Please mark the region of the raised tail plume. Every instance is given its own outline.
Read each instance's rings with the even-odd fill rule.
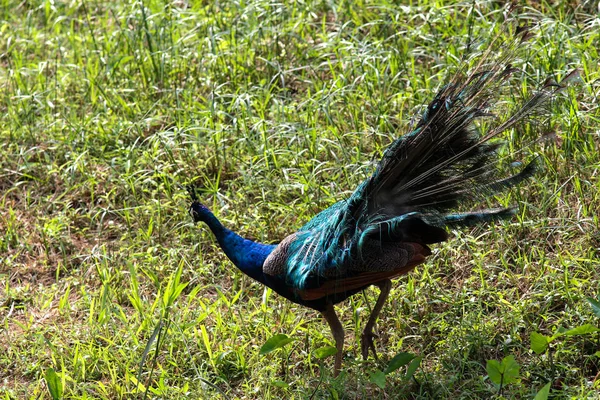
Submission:
[[[489,61],[486,54],[470,74],[457,74],[451,82],[443,87],[428,106],[414,130],[393,142],[385,152],[374,173],[360,185],[348,200],[337,203],[317,216],[298,232],[298,237],[291,245],[286,270],[291,283],[299,288],[306,287],[309,276],[332,276],[346,274],[358,257],[362,257],[365,243],[374,240],[380,243],[412,241],[425,244],[444,241],[447,237],[444,227],[469,225],[506,218],[515,214],[515,208],[487,209],[464,213],[457,213],[458,206],[504,190],[532,176],[535,171],[535,160],[525,165],[519,173],[503,177],[497,161],[497,151],[501,144],[491,140],[526,118],[564,87],[564,83],[575,76],[577,72],[570,73],[561,85],[549,80],[517,109],[504,118],[496,118],[493,113],[500,93],[507,87],[510,76],[516,71],[510,63],[518,46],[529,37],[528,29],[517,29],[513,43],[500,47],[504,53]],[[490,119],[490,127],[483,133],[474,122],[484,118]]]

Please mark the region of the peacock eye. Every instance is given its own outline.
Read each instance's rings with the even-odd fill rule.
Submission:
[[[435,111],[439,109],[441,104],[444,102],[444,99],[435,99],[430,106],[430,110],[433,111]]]

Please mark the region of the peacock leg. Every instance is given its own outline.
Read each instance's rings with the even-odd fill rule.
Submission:
[[[391,280],[387,279],[374,284],[380,288],[380,294],[367,322],[361,337],[361,347],[362,355],[365,360],[368,358],[368,352],[371,348],[376,359],[378,359],[377,353],[373,341],[374,334],[373,331],[376,320],[388,297],[392,286]]]
[[[322,313],[325,319],[329,325],[336,343],[337,352],[335,358],[334,376],[337,376],[339,374],[341,367],[345,335],[343,327],[334,309],[333,304],[328,304],[326,310]]]

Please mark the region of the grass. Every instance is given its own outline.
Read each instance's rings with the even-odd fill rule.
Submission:
[[[332,359],[316,360],[313,350],[333,343],[327,326],[316,313],[295,306],[241,275],[219,250],[207,228],[194,226],[187,212],[189,198],[182,186],[193,180],[203,188],[203,198],[227,225],[248,237],[274,244],[324,208],[349,194],[371,169],[374,161],[395,136],[408,131],[411,119],[456,68],[470,38],[485,42],[498,27],[502,10],[497,3],[476,0],[460,3],[426,0],[399,7],[383,0],[327,2],[307,0],[291,4],[264,0],[209,2],[84,2],[3,0],[0,4],[0,276],[0,391],[5,399],[50,398],[48,368],[54,368],[65,398],[204,398],[277,399],[332,398],[427,399],[532,398],[541,387],[551,381],[550,398],[600,398],[599,333],[559,337],[541,355],[531,351],[530,336],[600,322],[585,298],[599,295],[600,210],[599,11],[592,2],[531,0],[518,13],[538,25],[537,34],[521,57],[520,96],[552,77],[559,78],[575,67],[581,68],[582,84],[569,89],[564,99],[553,103],[539,128],[557,137],[527,151],[541,155],[545,171],[518,190],[491,200],[490,204],[519,204],[522,212],[511,222],[453,232],[453,239],[437,247],[429,262],[396,282],[378,324],[381,363],[359,360],[359,335],[377,293],[371,289],[338,307],[348,332],[343,376],[331,378]],[[414,379],[404,382],[400,373],[388,374],[385,390],[371,382],[370,375],[401,351],[424,357]],[[520,366],[520,380],[500,387],[489,379],[485,363],[511,355]],[[282,350],[261,356],[258,349],[276,333],[284,333],[295,340]],[[508,136],[509,151],[535,136],[525,126]]]

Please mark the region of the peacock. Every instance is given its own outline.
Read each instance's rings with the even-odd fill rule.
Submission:
[[[518,27],[513,35],[514,45],[503,45],[504,56],[483,54],[470,73],[458,73],[438,91],[410,132],[397,138],[385,151],[374,171],[349,197],[322,211],[294,233],[286,237],[277,245],[260,243],[246,239],[226,228],[206,206],[200,203],[193,191],[190,212],[195,222],[201,221],[208,225],[225,254],[239,270],[292,302],[320,312],[330,327],[336,346],[334,376],[341,370],[345,334],[343,327],[334,309],[335,305],[373,285],[378,287],[380,292],[361,336],[361,353],[366,360],[370,350],[377,359],[373,338],[376,320],[390,293],[393,279],[409,272],[432,254],[430,246],[448,240],[448,229],[487,223],[509,218],[516,213],[517,208],[490,208],[467,212],[457,212],[458,207],[475,203],[520,183],[536,172],[536,160],[521,165],[516,173],[506,176],[500,171],[498,149],[502,145],[493,139],[530,115],[564,87],[564,83],[575,75],[575,70],[560,83],[550,80],[501,121],[491,113],[501,91],[510,86],[510,76],[516,71],[510,64],[515,49],[530,36],[528,29]],[[492,122],[485,131],[474,122],[483,120]]]

